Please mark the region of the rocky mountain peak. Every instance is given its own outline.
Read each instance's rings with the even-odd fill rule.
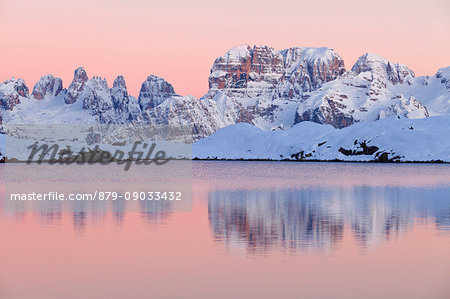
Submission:
[[[227,62],[240,61],[241,58],[246,58],[244,57],[250,56],[251,50],[252,52],[252,47],[251,47],[247,44],[243,44],[232,48],[225,54]]]
[[[111,89],[111,95],[114,108],[119,115],[129,114],[128,113],[128,105],[130,101],[130,98],[128,94],[124,77],[122,75],[118,75],[120,76],[117,76],[113,83],[113,87]]]
[[[230,50],[222,56],[216,59],[212,68],[209,78],[210,98],[214,97],[215,92],[222,90],[228,95],[234,97],[257,97],[262,95],[274,97],[286,97],[291,98],[298,97],[304,92],[315,90],[327,82],[335,79],[345,72],[344,61],[330,48],[291,48],[279,51],[267,46],[255,46],[241,45]]]
[[[154,75],[149,75],[146,80],[142,83],[138,100],[139,100],[139,104],[142,110],[146,110],[157,106],[170,97],[177,96],[172,85],[162,78]]]
[[[91,85],[92,86],[94,87],[97,86],[101,87],[103,89],[109,89],[106,79],[99,76],[93,76],[91,80],[87,80],[92,82]]]
[[[52,75],[50,74],[42,77],[41,78],[35,85],[33,89],[32,96],[34,98],[38,100],[44,99],[47,95],[53,96],[57,96],[63,89],[63,86],[62,81],[60,78],[56,78]]]
[[[255,46],[252,48],[247,45],[241,45],[231,49],[224,55],[216,59],[210,73],[209,80],[209,88],[215,90],[222,90],[226,89],[230,92],[245,94],[245,89],[252,88],[252,82],[261,83],[268,86],[260,86],[260,89],[268,88],[272,88],[282,76],[283,64],[283,56],[272,48],[265,46]]]
[[[100,122],[108,123],[113,122],[113,106],[111,94],[106,79],[96,76],[95,76],[90,80],[85,81],[82,89],[78,96],[83,102],[83,109],[89,112],[90,114],[99,118]]]
[[[289,92],[291,95],[300,94],[304,92],[309,92],[318,89],[325,83],[334,80],[345,73],[345,68],[344,61],[333,49],[324,47],[318,48],[304,48],[295,47],[280,51],[284,57],[285,77],[285,81],[289,82],[292,86],[290,87]]]
[[[65,96],[65,103],[67,104],[71,104],[77,101],[78,98],[83,91],[84,86],[87,81],[88,81],[88,77],[86,72],[83,67],[80,67],[75,70],[74,75],[72,82],[69,87]]]
[[[12,110],[14,106],[20,103],[20,97],[29,97],[29,90],[24,80],[22,79],[17,79],[13,78],[5,81],[0,86],[0,107],[6,110]]]
[[[125,81],[124,76],[120,75],[116,77],[113,83],[113,88],[118,88],[127,90],[126,89],[126,85]]]
[[[447,67],[441,68],[437,71],[437,72],[435,76],[436,78],[440,79],[440,82],[445,85],[447,89],[450,89],[450,66]]]
[[[29,90],[24,80],[20,78],[17,79],[13,77],[14,78],[8,79],[10,80],[5,80],[3,84],[4,84],[6,88],[7,86],[14,91],[19,95],[22,97],[28,97],[29,95]]]
[[[347,72],[335,80],[325,84],[308,98],[304,105],[300,105],[295,116],[295,122],[308,121],[330,124],[337,128],[343,128],[362,121],[370,121],[395,115],[399,115],[411,118],[424,118],[429,116],[427,108],[417,99],[413,97],[406,98],[400,93],[408,86],[414,82],[414,72],[410,70],[404,65],[397,63],[393,63],[382,57],[371,53],[367,53],[360,57],[352,68],[352,72]]]
[[[367,53],[358,58],[358,59],[352,68],[352,72],[353,72],[357,75],[363,74],[364,78],[371,81],[378,80],[389,82],[394,85],[397,84],[402,84],[407,82],[408,76],[412,78],[415,76],[414,72],[404,65],[399,63],[393,63],[382,57],[378,55],[371,53]],[[369,73],[371,77],[367,76],[362,73]]]
[[[88,80],[88,77],[86,72],[84,68],[82,67],[78,67],[74,72],[74,81],[84,82]]]

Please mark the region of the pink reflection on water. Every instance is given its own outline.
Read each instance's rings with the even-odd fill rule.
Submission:
[[[105,212],[88,209],[81,215],[79,210],[61,211],[54,207],[32,212],[0,213],[0,235],[2,239],[0,281],[0,295],[4,298],[81,298],[216,297],[283,297],[334,298],[367,297],[445,298],[449,294],[450,268],[450,237],[447,232],[450,215],[447,196],[449,183],[448,167],[413,165],[394,166],[357,164],[328,167],[324,164],[280,163],[202,163],[194,164],[193,201],[192,212],[153,212],[147,207],[129,211],[126,205],[117,205]]]

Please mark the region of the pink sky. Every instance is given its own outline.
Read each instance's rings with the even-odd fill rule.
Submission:
[[[447,15],[450,10],[450,2],[444,0],[378,1],[368,4],[357,1],[301,1],[231,0],[218,2],[202,0],[177,0],[155,1],[133,0],[89,0],[67,1],[45,0],[38,1],[0,0],[0,81],[16,76],[25,79],[30,89],[43,74],[51,73],[63,79],[65,88],[69,85],[76,67],[84,65],[90,77],[97,75],[107,78],[109,85],[118,74],[124,74],[130,94],[137,96],[141,84],[150,73],[160,76],[171,82],[178,93],[183,95],[190,94],[200,97],[206,92],[208,75],[215,58],[222,55],[231,47],[241,44],[264,44],[280,49],[296,46],[326,46],[335,49],[345,61],[348,70],[359,56],[367,52],[374,52],[394,62],[402,62],[414,70],[416,75],[435,74],[438,68],[450,65],[450,21]]]

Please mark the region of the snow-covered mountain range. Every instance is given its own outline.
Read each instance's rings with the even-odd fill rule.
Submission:
[[[415,77],[415,73],[403,64],[391,62],[384,58],[370,53],[362,55],[350,70],[346,70],[343,59],[331,48],[293,48],[277,50],[267,46],[254,46],[242,45],[232,49],[214,61],[208,81],[210,90],[201,98],[178,95],[172,85],[162,78],[151,75],[143,82],[138,98],[128,94],[124,76],[118,76],[111,87],[103,78],[95,76],[90,78],[82,67],[75,70],[73,80],[65,89],[62,80],[51,75],[45,75],[37,82],[31,92],[24,80],[12,78],[0,84],[0,121],[18,123],[115,123],[140,122],[162,124],[192,124],[194,140],[202,139],[227,126],[238,123],[250,123],[263,130],[277,130],[292,127],[297,124],[306,121],[330,125],[335,128],[344,128],[356,123],[373,121],[393,116],[416,119],[450,114],[450,67],[440,68],[434,76]]]
[[[253,118],[252,123],[265,130],[289,126],[304,121],[312,121],[317,123],[330,124],[337,128],[346,127],[354,123],[372,121],[394,115],[404,116],[410,118],[423,118],[432,115],[448,115],[450,105],[450,90],[448,86],[450,67],[440,69],[435,76],[415,78],[414,72],[404,65],[391,62],[377,55],[368,53],[360,57],[350,71],[345,71],[344,62],[336,52],[328,48],[295,48],[279,51],[263,46],[243,46],[232,49],[214,62],[209,81],[209,91],[202,99],[211,99],[219,95],[235,100],[250,112]]]

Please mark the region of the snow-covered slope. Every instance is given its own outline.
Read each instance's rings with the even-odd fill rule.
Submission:
[[[337,129],[331,126],[309,122],[302,122],[287,130],[265,131],[248,124],[236,124],[222,129],[209,137],[194,143],[193,148],[193,157],[204,159],[259,159],[282,160],[311,160],[374,161],[440,161],[450,162],[450,116],[443,116],[420,119],[412,119],[392,117],[377,121],[357,124],[343,129]]]
[[[166,99],[155,107],[143,111],[143,120],[148,123],[165,124],[187,126],[192,126],[193,139],[198,140],[210,135],[219,129],[225,126],[241,122],[251,122],[251,115],[236,101],[225,98],[218,93],[215,98],[201,101],[192,96],[173,96]]]
[[[412,79],[410,85],[396,85],[391,87],[390,89],[393,93],[402,94],[407,97],[412,96],[420,100],[422,104],[426,106],[430,116],[450,115],[450,67],[440,68],[434,76],[423,76]]]

